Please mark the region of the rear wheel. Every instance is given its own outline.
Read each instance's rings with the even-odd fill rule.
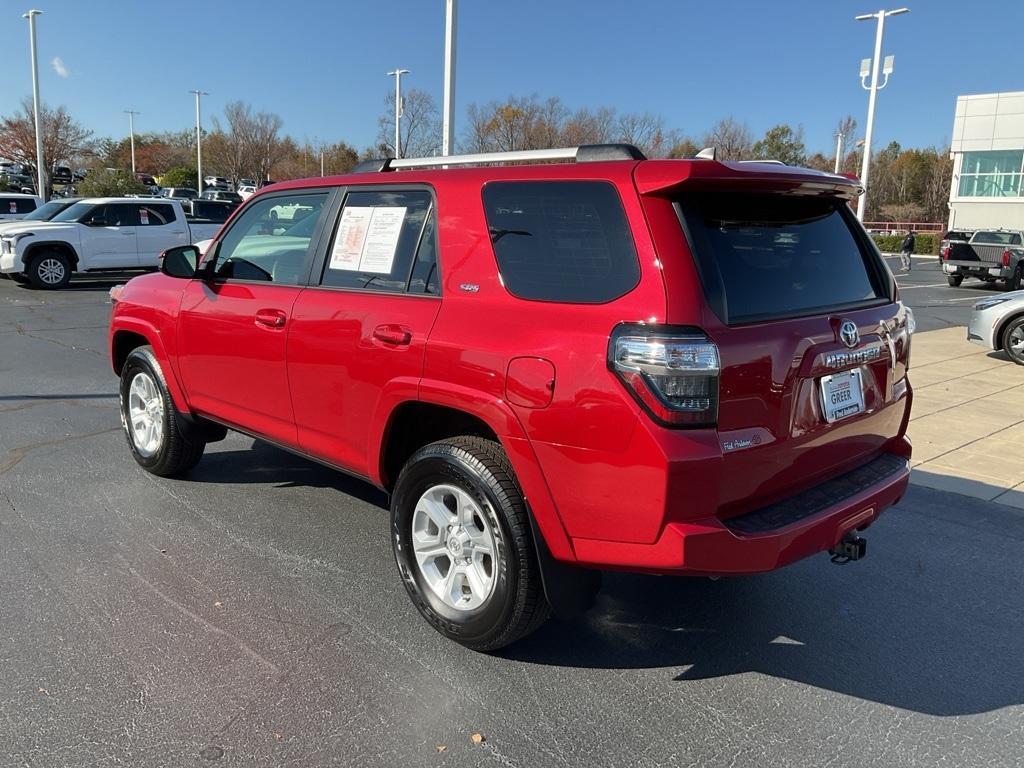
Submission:
[[[505,453],[496,442],[476,437],[457,437],[426,445],[413,455],[402,470],[395,487],[391,505],[393,548],[400,576],[415,606],[429,623],[443,635],[471,649],[487,651],[507,646],[538,628],[548,617],[549,607],[545,598],[526,505]]]
[[[121,373],[120,394],[121,419],[132,454],[138,464],[151,473],[166,477],[178,476],[185,473],[196,465],[202,456],[206,443],[201,432],[193,425],[182,418],[168,392],[163,374],[150,346],[141,346],[130,352]]]
[[[1024,315],[1012,321],[1003,332],[1002,347],[1011,360],[1019,365],[1024,365]]]
[[[33,287],[40,289],[57,289],[65,287],[70,281],[71,271],[70,262],[65,254],[58,251],[45,251],[32,258],[27,270],[27,276]]]
[[[959,287],[963,281],[963,275],[948,275],[947,278],[948,285],[952,287]]]

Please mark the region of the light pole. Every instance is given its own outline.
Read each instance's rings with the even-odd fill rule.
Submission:
[[[456,49],[457,35],[457,0],[446,0],[445,47],[442,130],[442,155],[447,156],[451,154],[454,148],[454,112]]]
[[[835,161],[834,173],[838,174],[841,168],[842,150],[844,138],[844,134],[841,132],[837,132],[836,135],[837,141]]]
[[[385,73],[389,76],[395,76],[396,93],[395,94],[395,158],[402,157],[400,139],[401,139],[400,128],[400,121],[403,113],[403,109],[401,93],[401,75],[410,73],[410,71],[405,69],[398,69]]]
[[[321,149],[320,154],[320,176],[323,177],[325,176],[324,167],[324,151],[325,150]]]
[[[197,89],[189,92],[195,95],[195,101],[197,156],[197,181],[198,191],[201,195],[203,189],[202,161],[201,140],[201,97],[210,94]]]
[[[877,91],[884,88],[893,69],[894,56],[886,56],[883,68],[885,80],[880,87],[878,81],[885,19],[889,16],[905,13],[910,10],[904,7],[892,10],[881,10],[876,13],[860,15],[854,18],[858,20],[877,19],[876,37],[873,58],[870,62],[870,87],[865,82],[868,75],[868,60],[862,61],[860,74],[863,88],[869,91],[869,100],[864,142],[864,152],[860,179],[865,189],[858,201],[857,216],[862,222],[865,214],[870,164],[872,132]]]
[[[36,150],[37,194],[45,201],[47,197],[46,192],[42,134],[43,129],[40,119],[40,100],[39,91],[35,17],[43,12],[33,9],[22,15],[28,20],[30,33],[30,49],[32,64],[33,105]]]
[[[129,110],[123,110],[129,117],[130,139],[131,163],[131,169],[134,178],[136,171],[136,161],[134,139],[134,116],[141,113],[137,111]]]

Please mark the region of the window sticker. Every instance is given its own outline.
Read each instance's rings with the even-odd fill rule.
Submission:
[[[9,204],[9,209],[10,213],[14,214],[17,213],[17,205],[16,201],[12,200],[11,200]]]
[[[141,225],[149,225],[149,211],[145,208],[140,208],[139,213]]]
[[[329,268],[333,269],[381,274],[389,274],[392,269],[399,239],[408,207],[379,207],[351,206],[344,209],[332,251]]]

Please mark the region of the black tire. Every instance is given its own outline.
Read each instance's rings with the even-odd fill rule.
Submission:
[[[11,280],[19,284],[24,285],[29,283],[29,278],[23,273],[11,273],[7,276],[9,276]]]
[[[1024,336],[1024,315],[1011,321],[1002,332],[1001,346],[1011,360],[1016,364],[1024,366],[1024,345],[1019,347],[1019,351],[1015,351],[1013,347],[1013,336],[1016,332],[1019,335]]]
[[[1015,269],[1013,275],[1005,281],[1005,291],[1015,291],[1020,290],[1021,286],[1024,281],[1024,264],[1018,264]]]
[[[159,364],[150,346],[140,346],[130,352],[122,370],[120,388],[120,411],[127,441],[132,454],[138,464],[151,473],[164,477],[180,476],[194,467],[202,457],[206,444],[201,432],[178,412],[169,393]],[[132,417],[130,412],[131,390],[134,380],[141,374],[145,374],[154,385],[162,406],[159,422],[162,426],[162,433],[156,449],[147,450],[144,446],[138,445],[131,424]]]
[[[62,251],[41,251],[33,256],[26,271],[29,281],[34,288],[51,290],[65,288],[71,280],[71,266],[68,258]]]
[[[414,604],[426,620],[441,634],[473,650],[490,651],[509,645],[534,631],[546,621],[551,612],[544,593],[526,504],[506,455],[497,443],[480,437],[456,437],[426,445],[415,453],[402,469],[392,495],[391,510],[393,550],[400,576]],[[469,495],[487,519],[495,544],[493,588],[482,604],[470,611],[448,606],[428,584],[416,560],[412,546],[413,513],[426,490],[439,485],[452,485]]]
[[[948,285],[952,287],[959,287],[963,281],[963,275],[948,275],[947,278]]]

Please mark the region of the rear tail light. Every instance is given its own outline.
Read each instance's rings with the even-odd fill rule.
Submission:
[[[609,366],[645,410],[660,424],[675,427],[693,427],[714,426],[717,420],[719,393],[720,359],[717,346],[698,329],[689,327],[653,326],[638,324],[624,324],[617,327],[610,340]]]
[[[1002,258],[1001,262],[1003,267],[1009,267],[1011,262],[1012,254],[1010,250],[1006,249],[1002,254]]]
[[[941,248],[940,255],[943,260],[949,260],[951,248],[951,246],[947,244]]]

